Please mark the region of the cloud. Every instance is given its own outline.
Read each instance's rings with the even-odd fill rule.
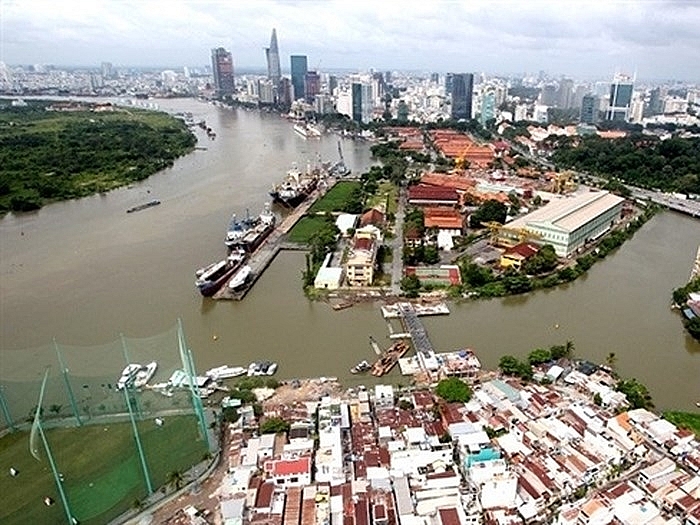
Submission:
[[[700,66],[695,56],[700,46],[700,4],[678,1],[608,1],[564,2],[553,0],[505,1],[472,0],[468,2],[409,0],[400,3],[362,0],[298,1],[257,0],[253,2],[174,0],[94,0],[90,2],[31,0],[21,2],[2,0],[2,50],[6,63],[98,64],[104,60],[123,65],[195,65],[208,63],[210,47],[225,46],[233,52],[236,66],[264,67],[263,47],[268,46],[271,29],[277,27],[283,66],[288,67],[288,54],[308,54],[310,66],[363,68],[509,72],[545,70],[573,74],[609,76],[616,67],[632,68],[643,64],[645,77],[700,78]]]

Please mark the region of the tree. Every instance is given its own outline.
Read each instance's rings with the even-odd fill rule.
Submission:
[[[441,380],[438,384],[435,390],[436,394],[448,402],[466,402],[470,400],[472,395],[472,390],[467,384],[460,379],[455,377]]]
[[[409,275],[402,278],[400,283],[401,289],[407,297],[412,298],[418,297],[418,295],[421,285],[419,280],[416,275]]]
[[[609,368],[614,371],[616,367],[617,359],[615,352],[609,352],[605,359],[605,363],[608,367]]]
[[[573,357],[575,349],[575,346],[573,342],[574,341],[568,340],[565,343],[565,357],[569,359]]]
[[[501,357],[498,367],[504,374],[511,375],[518,375],[520,368],[521,363],[518,359],[510,355],[506,355]]]
[[[496,200],[486,200],[470,217],[470,226],[473,228],[478,228],[482,227],[482,223],[485,223],[494,221],[502,224],[505,223],[508,209],[506,205]]]
[[[646,386],[633,378],[626,380],[621,380],[616,384],[615,389],[625,394],[628,402],[633,409],[640,408],[645,408],[649,409],[654,407],[651,396]]]
[[[410,411],[414,409],[414,404],[409,401],[405,399],[401,399],[403,400],[400,400],[398,405],[400,409]]]
[[[273,417],[267,419],[261,424],[259,429],[261,434],[280,433],[285,433],[289,430],[290,424],[282,418],[277,417]]]
[[[183,471],[179,469],[171,471],[167,474],[166,479],[166,485],[172,487],[170,488],[176,491],[179,490],[184,484],[185,479]]]
[[[528,274],[532,275],[536,275],[548,272],[556,268],[558,262],[558,258],[552,245],[546,244],[539,249],[537,253],[523,264],[523,271]]]
[[[529,364],[534,366],[545,363],[551,360],[552,356],[550,350],[541,348],[539,348],[530,352],[528,356],[528,360]]]

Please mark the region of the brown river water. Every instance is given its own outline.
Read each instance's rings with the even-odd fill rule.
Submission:
[[[267,192],[294,162],[302,166],[320,154],[324,160],[337,160],[337,136],[307,142],[293,132],[291,123],[274,115],[220,108],[191,100],[161,101],[160,106],[175,111],[191,111],[197,119],[203,117],[218,135],[215,141],[200,135],[201,149],[175,162],[175,166],[139,184],[84,199],[53,204],[37,212],[0,219],[0,380],[13,380],[27,373],[34,379],[46,363],[55,363],[55,354],[45,351],[52,340],[75,346],[100,345],[118,339],[120,333],[138,339],[169,330],[180,317],[199,370],[222,364],[243,365],[262,358],[279,362],[279,377],[337,376],[350,385],[368,379],[351,376],[347,370],[359,360],[372,358],[368,335],[387,345],[387,328],[377,305],[367,304],[336,312],[323,303],[308,302],[301,290],[302,253],[282,252],[242,302],[217,302],[202,298],[193,286],[193,270],[225,255],[223,239],[231,212],[257,214],[267,198]],[[616,352],[619,372],[646,383],[658,407],[693,410],[700,399],[700,345],[684,332],[678,312],[670,310],[670,290],[686,282],[700,239],[700,221],[666,211],[653,219],[629,242],[574,283],[559,288],[511,298],[453,304],[451,315],[423,321],[438,352],[472,347],[486,367],[495,367],[501,354],[524,356],[533,348],[573,340],[579,356],[601,362],[609,352]],[[341,140],[346,162],[356,174],[371,164],[368,144]],[[125,209],[157,197],[162,205],[127,215]],[[389,380],[406,382],[394,373]]]

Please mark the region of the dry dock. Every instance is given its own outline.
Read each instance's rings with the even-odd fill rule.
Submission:
[[[312,193],[291,213],[285,218],[250,256],[245,263],[251,267],[252,272],[248,282],[240,289],[233,291],[229,289],[228,282],[218,291],[214,294],[213,299],[220,300],[242,300],[258,279],[274,259],[280,250],[298,248],[298,246],[285,243],[286,235],[291,229],[318,199],[325,193],[324,189],[319,188]]]

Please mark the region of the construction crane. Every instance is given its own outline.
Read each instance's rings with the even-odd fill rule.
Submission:
[[[568,170],[563,172],[554,173],[548,190],[553,193],[562,194],[574,190],[577,184],[572,180],[574,175],[573,171]]]
[[[466,157],[467,154],[472,147],[471,143],[466,146],[460,154],[455,160],[455,168],[462,170],[467,168],[469,163]]]
[[[483,226],[488,228],[490,232],[490,241],[493,246],[511,247],[524,242],[536,242],[541,239],[541,235],[525,228],[512,228],[501,224],[495,221],[483,222]]]

